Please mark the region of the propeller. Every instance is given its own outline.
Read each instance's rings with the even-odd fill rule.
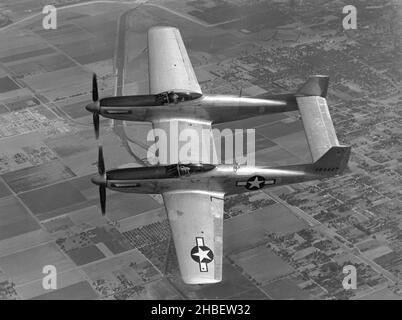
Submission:
[[[99,146],[98,159],[98,172],[104,179],[104,183],[100,184],[99,187],[99,192],[101,208],[102,215],[104,216],[106,212],[106,177],[104,160],[103,155],[103,151],[102,146]]]
[[[102,215],[104,216],[106,212],[106,188],[107,180],[104,161],[103,155],[103,151],[102,146],[99,146],[98,157],[98,171],[99,175],[95,177],[92,178],[92,182],[97,185],[99,186],[99,193],[101,208]]]
[[[98,151],[98,173],[103,176],[105,173],[105,167],[103,154],[103,150],[102,146],[99,146]]]
[[[93,122],[95,133],[96,139],[99,139],[99,118],[100,108],[99,97],[97,81],[97,77],[95,73],[93,73],[92,84],[92,103],[88,104],[86,107],[87,110],[93,114]]]
[[[93,73],[92,84],[92,99],[94,102],[99,100],[98,89],[97,82],[97,78],[96,73]]]
[[[106,187],[104,185],[99,187],[99,191],[101,207],[102,216],[104,216],[106,213]]]

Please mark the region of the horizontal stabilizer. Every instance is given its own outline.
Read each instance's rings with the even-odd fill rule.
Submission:
[[[319,96],[325,98],[327,94],[329,81],[329,77],[328,76],[320,75],[315,75],[310,77],[306,83],[297,91],[296,96]]]
[[[308,97],[296,97],[296,99],[301,116],[307,140],[313,161],[314,162],[321,158],[322,155],[328,151],[331,147],[340,145],[339,144],[337,137],[329,111],[327,104],[326,99],[318,96],[312,96]]]

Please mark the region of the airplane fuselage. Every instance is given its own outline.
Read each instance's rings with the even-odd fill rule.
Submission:
[[[148,178],[132,179],[114,174],[107,178],[106,187],[115,191],[132,193],[159,194],[176,190],[189,190],[208,191],[213,190],[217,192],[221,192],[228,195],[254,191],[264,188],[303,182],[320,179],[336,175],[337,171],[318,172],[312,163],[302,165],[293,165],[281,167],[253,167],[230,165],[219,165],[212,169],[205,172],[179,176],[165,175],[156,171],[157,177],[148,176]],[[125,176],[130,177],[138,175],[138,168],[133,168],[132,172],[127,171]],[[153,167],[146,167],[145,171]],[[119,168],[113,172],[118,172]],[[98,183],[95,178],[94,183]]]
[[[152,121],[158,119],[193,119],[209,121],[215,124],[243,119],[261,115],[299,110],[294,94],[284,94],[259,97],[243,97],[231,95],[204,95],[192,100],[168,103],[162,104],[158,104],[152,96],[141,96],[133,97],[131,105],[123,106],[113,105],[113,97],[106,101],[100,101],[99,114],[107,118],[130,121]],[[103,105],[107,102],[107,106]]]

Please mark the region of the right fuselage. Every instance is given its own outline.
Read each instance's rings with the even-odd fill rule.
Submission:
[[[147,171],[153,167],[139,168],[133,168],[131,172],[124,172],[124,175],[116,174],[122,169],[112,170],[113,174],[108,176],[107,187],[116,191],[135,193],[163,193],[175,190],[197,190],[206,191],[213,190],[218,192],[222,192],[228,195],[233,194],[254,191],[264,188],[303,182],[333,176],[335,173],[317,173],[314,169],[314,164],[307,164],[305,165],[294,165],[275,168],[263,167],[237,167],[234,165],[219,165],[213,168],[198,173],[177,175],[171,171],[170,166],[165,169],[159,169],[158,176],[146,178],[143,174],[138,172],[142,170]]]

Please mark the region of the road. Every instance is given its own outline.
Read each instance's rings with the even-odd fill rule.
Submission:
[[[116,76],[115,95],[120,96],[124,95],[124,80],[126,60],[126,39],[127,21],[131,14],[141,6],[145,4],[143,2],[135,7],[128,10],[120,16],[118,23],[117,36],[116,40],[115,61],[115,70]],[[146,164],[143,160],[134,153],[129,143],[133,143],[140,147],[144,148],[143,142],[133,140],[128,137],[124,129],[124,122],[120,120],[113,120],[113,129],[114,133],[118,135],[122,141],[123,145],[132,157],[139,163],[145,166]]]
[[[124,95],[124,79],[126,60],[126,44],[127,40],[126,33],[128,24],[127,23],[130,16],[141,4],[140,5],[127,11],[123,14],[121,16],[118,23],[118,33],[116,45],[115,58],[116,86],[115,91],[115,95]],[[124,146],[131,155],[140,163],[146,166],[147,164],[134,153],[131,148],[130,143],[133,143],[141,147],[141,143],[135,141],[127,137],[124,128],[124,121],[117,120],[113,122],[113,130],[121,139]],[[159,270],[175,291],[181,298],[188,299],[185,293],[177,287],[167,274],[168,265],[170,254],[169,255],[170,250],[174,250],[172,240],[172,236],[169,240],[166,256],[165,267],[163,271]]]
[[[166,11],[197,24],[207,28],[215,27],[233,22],[238,21],[244,17],[232,19],[217,23],[213,24],[209,24],[199,20],[191,16],[177,12],[173,10],[158,4],[147,3],[143,5],[159,8]]]
[[[191,16],[181,13],[175,11],[161,5],[157,4],[148,3],[147,0],[127,1],[100,0],[99,0],[95,1],[90,1],[69,5],[57,7],[56,6],[57,10],[61,10],[68,9],[94,4],[123,4],[130,5],[137,4],[137,7],[129,10],[134,10],[140,6],[146,6],[155,7],[164,10],[194,23],[202,26],[208,28],[214,27],[240,20],[241,18],[232,19],[225,21],[217,23],[211,24],[206,23]],[[31,20],[45,15],[41,12],[39,12],[12,23],[0,28],[0,32],[13,28],[27,22]]]

